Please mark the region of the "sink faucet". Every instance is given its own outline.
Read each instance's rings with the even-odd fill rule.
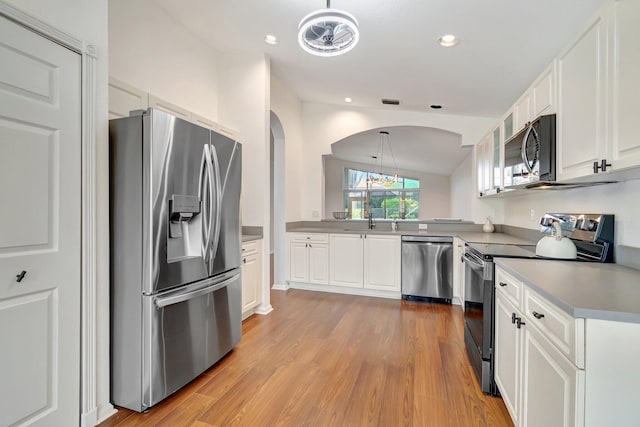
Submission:
[[[368,229],[371,230],[376,226],[374,219],[373,221],[373,217],[372,213],[369,213],[368,218]]]

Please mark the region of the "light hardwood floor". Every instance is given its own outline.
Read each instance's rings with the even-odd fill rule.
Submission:
[[[273,312],[266,316],[254,315],[243,322],[243,339],[230,354],[183,389],[143,415],[123,409],[100,427],[151,426],[369,426],[512,426],[510,417],[501,399],[482,394],[466,356],[463,340],[463,318],[461,309],[457,306],[361,297],[296,290],[271,292]]]

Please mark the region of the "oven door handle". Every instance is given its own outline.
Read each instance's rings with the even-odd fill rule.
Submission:
[[[463,262],[464,262],[469,265],[472,269],[476,271],[480,271],[484,269],[484,262],[478,260],[474,257],[465,252],[463,255]]]

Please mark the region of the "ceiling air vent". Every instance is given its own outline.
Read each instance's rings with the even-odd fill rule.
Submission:
[[[396,99],[388,99],[382,98],[384,99],[381,99],[382,104],[389,105],[398,105],[400,104],[400,100]]]

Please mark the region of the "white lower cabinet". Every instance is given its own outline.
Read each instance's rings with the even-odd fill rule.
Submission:
[[[260,248],[262,240],[257,240],[242,243],[242,264],[241,268],[242,280],[242,313],[244,318],[252,314],[255,308],[259,305],[260,301],[261,269],[261,261]]]
[[[542,426],[584,426],[584,385],[585,371],[578,368],[572,363],[532,325],[528,323],[521,328],[522,337],[521,412],[518,425],[531,427]]]
[[[320,233],[289,233],[288,271],[287,280],[295,282],[318,284],[324,285],[328,284],[329,276],[329,256],[328,235]]]
[[[364,240],[364,260],[363,264],[364,274],[363,288],[393,291],[400,292],[400,274],[401,270],[400,261],[401,255],[400,238],[396,236],[388,236],[367,234]]]
[[[329,265],[330,277],[330,281],[331,285],[361,288],[363,287],[363,257],[364,249],[363,245],[364,239],[364,234],[330,234],[330,261]]]
[[[519,289],[524,285],[497,267],[496,271],[495,326],[495,380],[507,408],[516,426],[522,427],[551,426],[584,426],[584,396],[585,370],[578,368],[574,361],[567,358],[534,321],[546,319],[547,312],[532,311],[534,317],[523,314],[526,295],[533,293],[527,289],[523,292],[508,292],[509,289]],[[575,328],[573,335],[584,333],[584,328]],[[565,321],[566,329],[571,329],[574,324],[570,321]],[[536,294],[536,299],[543,299]]]

